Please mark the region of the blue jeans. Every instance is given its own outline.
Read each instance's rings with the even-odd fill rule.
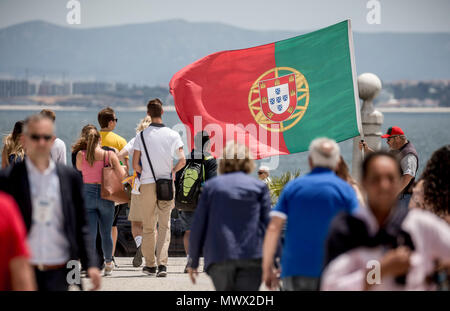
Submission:
[[[112,234],[112,226],[114,218],[114,202],[102,199],[100,195],[101,191],[101,184],[84,184],[84,196],[89,225],[91,241],[91,244],[94,248],[94,253],[98,253],[95,251],[97,232],[97,228],[99,228],[100,232],[102,248],[106,263],[112,262],[112,251],[113,247]]]

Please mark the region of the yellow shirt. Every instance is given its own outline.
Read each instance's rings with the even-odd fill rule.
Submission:
[[[124,138],[119,135],[118,135],[111,131],[100,131],[101,139],[102,146],[105,146],[114,148],[118,150],[119,151],[124,148],[127,143],[127,142]]]

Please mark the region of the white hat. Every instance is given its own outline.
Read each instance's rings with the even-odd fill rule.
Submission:
[[[270,171],[269,167],[265,165],[261,165],[258,170],[259,171],[264,171],[269,172]]]

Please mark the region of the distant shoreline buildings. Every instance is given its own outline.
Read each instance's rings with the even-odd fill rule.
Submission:
[[[140,105],[150,98],[158,97],[169,104],[173,104],[168,88],[161,86],[140,86],[121,83],[94,81],[51,81],[43,79],[39,82],[33,82],[26,79],[0,79],[0,104],[5,102],[12,103],[19,101],[31,104],[35,102],[40,103],[44,101],[62,105],[97,106],[111,101],[111,105],[131,106]],[[409,107],[450,107],[450,80],[414,81],[407,80],[383,83],[383,89],[374,102],[379,107],[394,108]]]
[[[0,79],[0,97],[32,96],[53,96],[76,95],[95,95],[106,94],[117,90],[122,91],[128,89],[128,85],[121,83],[95,82],[56,82],[43,80],[39,83],[34,83],[27,80],[5,79]]]
[[[125,83],[118,83],[94,81],[81,81],[65,82],[51,81],[43,79],[39,82],[34,82],[24,79],[0,79],[0,105],[50,105],[87,107],[112,106],[136,107],[146,103],[147,99],[156,97],[161,98],[167,105],[173,105],[173,101],[170,95],[167,87],[130,85]]]
[[[36,86],[35,84],[31,84],[26,80],[0,80],[0,97],[6,97],[25,96],[34,95],[36,92]]]

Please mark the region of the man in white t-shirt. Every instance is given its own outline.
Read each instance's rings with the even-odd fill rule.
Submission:
[[[141,201],[146,202],[146,206],[141,210],[141,214],[143,222],[143,238],[141,247],[145,262],[143,272],[149,275],[156,275],[158,277],[165,277],[167,273],[168,250],[170,242],[170,219],[171,211],[174,206],[174,201],[158,201],[156,195],[156,184],[147,157],[144,146],[145,145],[153,167],[156,179],[173,179],[177,171],[184,167],[186,162],[183,147],[183,143],[179,134],[171,129],[163,125],[161,117],[163,113],[162,102],[158,99],[149,100],[147,107],[147,113],[152,119],[150,126],[143,131],[144,141],[143,143],[140,134],[137,135],[134,143],[133,166],[135,171],[141,174],[140,181],[141,185],[140,190]],[[177,165],[173,166],[173,160],[176,156],[178,159]],[[156,239],[156,226],[158,223],[158,227],[157,242]],[[142,166],[138,163],[140,159]],[[157,256],[155,257],[155,247]]]
[[[55,162],[59,163],[66,164],[66,146],[64,142],[61,139],[57,138],[56,138],[51,150],[51,157]]]
[[[56,138],[51,149],[51,159],[57,163],[67,164],[65,163],[67,162],[66,155],[66,146],[64,142],[60,139]],[[55,124],[56,116],[56,115],[54,111],[49,109],[45,109],[41,110],[40,114],[44,115],[51,119]]]

